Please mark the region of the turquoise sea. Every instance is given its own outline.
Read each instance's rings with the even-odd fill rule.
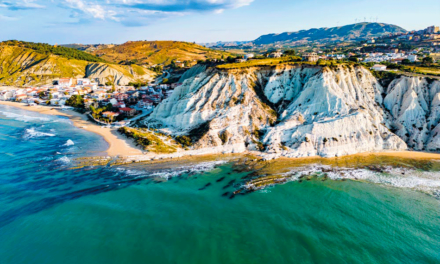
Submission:
[[[244,178],[255,172],[253,167],[238,166],[236,161],[221,158],[187,162],[180,161],[151,164],[137,164],[122,166],[99,166],[73,169],[76,158],[102,155],[108,145],[99,136],[74,127],[67,118],[43,115],[7,106],[0,106],[0,264],[36,263],[40,264],[143,263],[440,263],[440,174],[434,161],[418,166],[417,162],[398,161],[384,171],[353,167],[315,177],[303,178],[298,175],[312,175],[326,166],[321,164],[293,167],[291,173],[283,167],[283,175],[293,175],[288,182],[244,195],[230,196]],[[270,173],[277,173],[275,168]]]

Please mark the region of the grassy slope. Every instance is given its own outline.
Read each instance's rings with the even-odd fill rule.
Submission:
[[[16,86],[35,85],[51,83],[53,79],[64,77],[84,77],[86,74],[86,68],[91,62],[80,60],[66,58],[61,56],[41,54],[31,49],[18,46],[0,45],[0,85]],[[130,78],[136,78],[130,71],[130,66],[104,63],[106,65],[116,70]],[[133,72],[139,76],[148,75],[154,76],[154,73],[140,66],[132,65]]]
[[[19,85],[19,86],[30,83],[44,83],[49,81],[54,78],[84,76],[85,74],[85,67],[87,66],[88,62],[51,55],[46,55],[35,52],[34,50],[20,47],[2,45],[0,48],[0,83],[6,85]]]
[[[94,52],[94,54],[99,56],[104,59],[111,62],[118,63],[122,61],[131,61],[135,59],[141,64],[151,64],[149,65],[161,64],[168,65],[174,60],[178,60],[182,61],[189,60],[201,60],[225,57],[229,57],[230,53],[219,51],[209,49],[192,43],[172,41],[137,41],[135,42],[129,42],[110,48],[102,49]]]

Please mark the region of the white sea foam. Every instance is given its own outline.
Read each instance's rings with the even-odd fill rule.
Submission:
[[[75,145],[73,141],[69,139],[70,140],[66,140],[68,141],[62,146],[71,146]]]
[[[329,179],[336,180],[351,180],[362,181],[394,187],[411,189],[420,191],[434,195],[440,193],[440,172],[421,171],[413,169],[401,168],[385,167],[382,172],[374,171],[367,169],[343,168],[333,168],[329,166],[312,166],[308,167],[298,168],[284,175],[295,181],[300,179],[301,177],[311,175],[318,175],[323,176],[325,173]]]
[[[118,167],[116,170],[125,174],[130,177],[155,177],[159,178],[168,179],[187,173],[199,173],[213,170],[215,166],[226,163],[226,161],[215,161],[213,162],[205,162],[197,164],[186,166],[177,167],[163,170],[155,171],[148,173],[142,170],[129,169]]]
[[[56,136],[55,134],[51,133],[47,133],[38,131],[33,127],[29,129],[26,129],[25,131],[24,138],[27,139],[29,139],[41,137],[52,137]]]
[[[39,116],[31,116],[27,115],[8,112],[2,111],[4,112],[0,112],[3,115],[9,118],[11,118],[15,120],[26,122],[35,121],[47,121],[45,122],[51,121],[51,119],[47,117]]]
[[[58,161],[64,163],[70,163],[70,159],[67,157],[65,156],[57,160]]]

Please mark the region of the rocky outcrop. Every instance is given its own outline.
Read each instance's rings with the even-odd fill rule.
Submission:
[[[392,116],[393,121],[392,126],[392,130],[400,137],[405,140],[410,148],[417,150],[440,151],[440,128],[439,124],[440,118],[440,81],[417,77],[402,77],[392,82],[386,90],[384,102],[385,108],[389,111]]]
[[[131,82],[144,81],[142,82],[151,81],[154,79],[155,75],[154,73],[140,66],[135,65],[129,66],[116,65],[101,63],[94,63],[87,65],[85,73],[86,77],[97,81],[101,84],[108,82],[114,83],[118,85],[127,85]]]
[[[180,77],[179,82],[179,83],[183,83],[184,81],[201,73],[205,71],[207,67],[206,65],[202,65],[198,64],[192,67],[188,70]]]
[[[241,70],[229,70],[209,69],[195,76],[186,79],[182,86],[178,87],[172,96],[160,104],[151,115],[148,120],[149,125],[159,128],[164,132],[175,136],[184,135],[191,137],[194,144],[193,148],[207,150],[212,153],[225,152],[242,152],[248,150],[259,150],[266,158],[315,156],[332,157],[371,151],[402,150],[409,148],[417,150],[440,150],[439,130],[440,110],[440,82],[416,77],[402,77],[395,80],[384,89],[366,68],[350,66],[325,67],[298,65],[283,65],[285,66],[252,68]]]

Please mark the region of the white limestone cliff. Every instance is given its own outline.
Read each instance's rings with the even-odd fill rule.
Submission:
[[[186,80],[183,85],[177,88],[172,96],[158,106],[146,122],[153,126],[160,127],[162,131],[175,136],[184,135],[192,137],[194,144],[193,148],[215,153],[243,152],[247,150],[260,150],[266,158],[315,156],[332,157],[372,151],[397,150],[406,150],[409,146],[417,150],[433,150],[440,149],[439,127],[440,114],[440,82],[408,77],[402,77],[392,82],[389,87],[383,88],[371,73],[363,67],[345,66],[326,67],[299,65],[286,65],[274,67],[259,67],[241,70],[229,70],[209,69]]]

